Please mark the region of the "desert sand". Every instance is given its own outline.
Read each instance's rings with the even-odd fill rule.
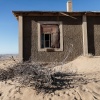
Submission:
[[[76,80],[76,81],[77,82],[73,83],[77,85],[71,88],[66,88],[66,87],[60,90],[57,90],[51,93],[41,93],[43,92],[37,93],[37,92],[34,87],[23,86],[19,83],[10,79],[5,81],[0,81],[0,100],[100,100],[100,57],[92,57],[94,56],[86,57],[81,56],[76,59],[68,63],[62,65],[56,66],[53,68],[51,69],[58,72],[69,73],[69,74],[72,73],[76,74],[77,72],[77,77],[74,78],[78,78],[78,75],[83,77],[82,78],[82,79],[80,77],[80,80]],[[6,71],[8,67],[13,67],[13,65],[19,63],[16,61],[11,60],[13,59],[9,59],[1,61],[0,62],[0,69],[5,69]],[[83,81],[86,80],[85,82],[82,82],[83,79]]]

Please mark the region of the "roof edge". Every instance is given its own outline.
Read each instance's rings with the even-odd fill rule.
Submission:
[[[81,15],[85,14],[89,16],[100,16],[100,12],[93,11],[95,12],[88,11],[74,12],[58,11],[12,11],[12,12],[17,19],[18,19],[18,16],[66,16],[64,15],[71,16],[83,16]]]

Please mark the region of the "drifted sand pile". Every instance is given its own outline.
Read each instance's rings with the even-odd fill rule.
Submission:
[[[91,73],[100,71],[100,57],[85,57],[81,56],[79,57],[73,61],[70,62],[66,64],[62,64],[64,65],[54,67],[54,70],[57,71],[68,73],[72,72],[75,73],[75,72],[80,73]]]
[[[34,87],[29,87],[23,86],[16,81],[11,80],[3,81],[0,82],[0,100],[57,100],[55,99],[60,100],[100,100],[100,58],[94,57],[79,57],[73,61],[68,63],[61,66],[57,66],[52,69],[58,72],[68,73],[72,73],[76,74],[77,73],[78,75],[82,75],[82,79],[79,80],[81,80],[79,84],[72,88],[66,88],[59,90],[57,90],[51,93],[47,93],[45,94],[41,92],[42,93],[37,93]],[[81,83],[83,79],[86,79],[87,81],[85,84],[84,81],[81,85]],[[9,61],[8,59],[4,68],[10,67],[8,66],[6,66]],[[1,63],[5,63],[6,62],[0,62],[0,67],[2,67],[3,68]],[[14,62],[13,62],[13,63],[17,64]],[[78,83],[77,81],[76,83]]]

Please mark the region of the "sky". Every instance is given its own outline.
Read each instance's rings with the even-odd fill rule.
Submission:
[[[18,54],[18,22],[16,18],[14,16],[12,12],[13,11],[18,11],[16,10],[21,11],[19,10],[24,11],[66,11],[66,4],[67,0],[0,0],[0,54]],[[100,0],[72,0],[73,4],[73,11],[100,11]]]

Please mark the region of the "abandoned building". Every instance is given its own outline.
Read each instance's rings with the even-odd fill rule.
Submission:
[[[67,11],[22,11],[13,11],[14,16],[18,19],[19,25],[19,60],[22,61],[26,61],[30,59],[30,57],[32,61],[39,62],[54,62],[55,60],[59,62],[60,62],[67,56],[70,51],[70,48],[72,48],[72,51],[69,56],[67,60],[71,61],[72,60],[81,55],[88,56],[86,55],[91,54],[95,56],[100,56],[100,12],[73,12],[72,9],[72,3],[73,2],[69,1],[67,3]],[[73,44],[73,48],[72,46]]]

